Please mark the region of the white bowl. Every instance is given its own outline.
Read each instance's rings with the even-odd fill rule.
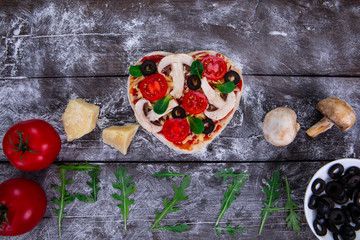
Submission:
[[[342,159],[336,160],[326,164],[317,171],[312,178],[309,183],[306,190],[304,200],[304,210],[306,219],[308,224],[312,231],[318,239],[323,240],[331,240],[333,239],[332,234],[329,230],[325,236],[318,236],[315,231],[313,225],[313,221],[315,220],[316,216],[316,211],[309,208],[308,206],[309,200],[312,194],[313,194],[311,188],[312,185],[315,179],[320,178],[327,182],[331,180],[330,176],[328,175],[328,171],[330,167],[337,163],[339,163],[343,165],[345,170],[350,167],[352,166],[356,166],[360,168],[360,159],[344,158],[346,159]],[[358,230],[356,239],[360,239],[360,233]]]

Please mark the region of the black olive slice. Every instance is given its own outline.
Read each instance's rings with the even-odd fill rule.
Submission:
[[[351,166],[353,167],[349,167],[345,172],[345,176],[346,174],[355,175],[360,175],[360,168],[359,168],[355,166]]]
[[[172,113],[171,113],[173,118],[185,118],[186,113],[184,109],[182,107],[178,106],[177,106],[173,108]]]
[[[321,236],[325,236],[327,232],[326,221],[324,217],[317,216],[313,223],[313,226],[317,235]]]
[[[360,194],[358,191],[358,194],[356,194],[353,200],[353,203],[359,207],[360,209]]]
[[[189,89],[194,90],[196,90],[200,88],[201,86],[201,82],[200,78],[196,75],[192,75],[188,77],[187,82],[187,86],[188,84]]]
[[[240,81],[240,75],[235,71],[231,70],[227,72],[224,77],[225,78],[225,82],[232,81],[236,86]]]
[[[334,202],[341,205],[347,203],[349,199],[349,198],[345,191],[341,194],[342,198],[337,199],[333,200],[336,201]]]
[[[328,221],[333,224],[336,225],[340,225],[345,223],[346,222],[346,218],[344,212],[339,208],[335,208],[331,210],[328,216]]]
[[[330,209],[333,209],[335,205],[335,203],[333,199],[328,196],[324,194],[325,195],[321,195],[320,198],[321,200],[319,201],[323,201],[327,203]]]
[[[143,75],[148,76],[154,74],[157,70],[156,63],[151,60],[146,60],[140,65],[140,69],[143,74]]]
[[[317,178],[313,183],[311,189],[313,193],[314,194],[319,195],[324,191],[326,184],[324,180],[320,178]]]
[[[324,215],[328,214],[331,210],[330,204],[324,200],[323,199],[319,199],[317,206],[318,204],[318,213],[322,215]]]
[[[335,164],[330,168],[328,172],[329,176],[333,179],[337,179],[338,178],[343,174],[344,170],[344,168],[342,164],[336,163],[338,164]]]
[[[333,233],[338,233],[339,231],[339,230],[336,226],[335,224],[331,223],[330,223],[329,219],[326,219],[326,226],[329,231]]]
[[[315,195],[315,194],[311,196],[309,201],[308,206],[310,209],[317,209],[318,207],[318,202],[317,202],[319,197],[317,196],[319,195]]]
[[[331,181],[327,183],[325,187],[325,191],[328,196],[335,200],[336,199],[343,199],[344,195],[343,195],[345,190],[344,187],[344,185],[337,181]]]
[[[351,177],[350,177],[346,184],[345,185],[346,188],[348,189],[352,189],[356,187],[360,182],[360,175],[355,175]]]
[[[207,119],[202,120],[204,125],[204,129],[203,133],[205,134],[209,134],[214,131],[215,126],[214,122],[209,118],[205,118]]]
[[[342,206],[341,209],[343,212],[347,223],[350,223],[352,221],[351,214],[347,207],[346,206]]]
[[[349,225],[345,224],[340,227],[340,232],[339,230],[340,236],[343,238],[341,239],[348,240],[354,240],[356,238],[356,234],[352,227]]]

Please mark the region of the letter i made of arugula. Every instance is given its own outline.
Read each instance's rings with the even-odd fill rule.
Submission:
[[[60,165],[58,174],[61,184],[53,187],[59,192],[61,197],[53,199],[53,203],[59,207],[53,209],[58,217],[58,225],[59,237],[61,240],[61,225],[64,218],[67,214],[65,211],[65,206],[71,203],[76,199],[83,203],[90,204],[96,202],[98,193],[101,188],[97,186],[100,182],[99,178],[101,167],[87,163],[83,164],[78,164]],[[287,202],[283,207],[275,206],[281,194],[281,188],[280,169],[278,168],[272,175],[271,179],[267,179],[268,186],[262,186],[266,197],[263,201],[264,206],[261,210],[261,222],[259,232],[260,236],[267,219],[274,213],[280,210],[289,212],[285,220],[288,228],[292,227],[292,229],[300,235],[300,216],[295,212],[298,208],[297,204],[291,199],[291,191],[286,175],[285,178],[285,186]],[[163,199],[164,209],[160,212],[155,209],[155,220],[149,231],[156,231],[161,230],[179,233],[190,230],[191,223],[177,223],[171,226],[167,225],[161,226],[161,221],[168,214],[181,210],[175,205],[180,202],[190,199],[185,192],[191,183],[191,175],[187,175],[164,169],[164,170],[153,174],[154,178],[170,180],[176,177],[182,178],[180,185],[173,184],[174,195],[170,202],[167,197]],[[231,207],[231,203],[239,197],[241,192],[241,188],[245,183],[249,175],[248,173],[236,173],[230,169],[225,169],[219,168],[220,172],[214,174],[215,179],[222,179],[223,184],[229,182],[227,189],[224,193],[224,198],[221,202],[221,209],[214,226],[214,230],[219,237],[223,232],[227,232],[232,236],[242,233],[248,229],[246,227],[234,226],[230,223],[224,226],[220,226],[220,222],[227,210]],[[135,182],[133,182],[133,176],[129,175],[126,167],[120,166],[115,173],[117,182],[113,182],[112,186],[118,193],[111,194],[113,198],[121,203],[116,206],[120,208],[123,218],[124,232],[127,232],[127,221],[129,218],[130,206],[136,202],[130,197],[136,190]],[[92,190],[90,195],[77,193],[71,194],[66,190],[66,186],[72,183],[75,180],[66,178],[69,171],[78,172],[82,173],[87,172],[92,181],[85,182]]]

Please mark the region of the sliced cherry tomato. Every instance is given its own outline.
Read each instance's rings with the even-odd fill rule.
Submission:
[[[160,55],[149,55],[151,56],[146,56],[141,59],[141,62],[144,62],[146,60],[150,60],[156,63],[158,63],[161,59],[165,57],[166,56]]]
[[[33,229],[40,221],[43,217],[45,213],[47,205],[47,199],[44,191],[40,185],[31,180],[23,178],[12,178],[0,184],[0,206],[1,210],[0,214],[0,218],[6,216],[5,220],[0,222],[1,226],[0,231],[0,235],[7,236],[14,236],[23,234]]]
[[[186,138],[189,134],[190,129],[189,124],[186,119],[183,119],[178,118],[174,119],[170,119],[166,120],[163,126],[163,130],[162,131],[166,139],[171,142],[180,142],[186,139]]]
[[[139,87],[142,94],[147,100],[154,101],[158,100],[165,96],[165,95],[167,91],[167,82],[164,76],[160,74],[152,74],[140,82]]]
[[[225,61],[221,58],[214,56],[211,55],[207,56],[201,61],[204,67],[203,77],[204,76],[211,80],[219,80],[223,78],[227,71],[227,65]]]
[[[197,114],[201,113],[206,109],[208,105],[208,101],[205,95],[200,92],[196,91],[188,91],[185,95],[183,99],[182,107],[188,112],[192,114]]]

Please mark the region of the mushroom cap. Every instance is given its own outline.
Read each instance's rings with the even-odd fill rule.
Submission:
[[[354,111],[348,103],[338,98],[328,98],[321,100],[316,106],[316,108],[325,116],[329,119],[338,127],[343,131],[345,131],[352,127],[354,124],[356,119],[356,115]]]
[[[276,146],[285,146],[291,143],[295,139],[296,135],[300,128],[300,124],[296,122],[296,118],[297,118],[296,114],[292,109],[284,107],[279,107],[274,109],[267,113],[264,119],[263,126],[263,133],[266,140],[270,143]]]

